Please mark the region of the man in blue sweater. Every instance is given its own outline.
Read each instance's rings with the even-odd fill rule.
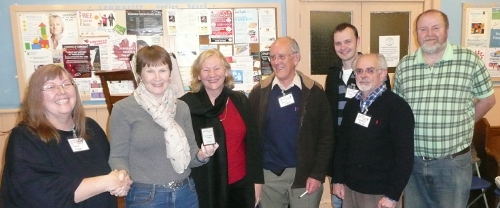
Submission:
[[[368,207],[391,208],[396,207],[411,174],[413,163],[413,140],[414,118],[410,106],[400,97],[389,90],[384,83],[387,75],[387,64],[382,54],[367,54],[358,56],[353,63],[353,70],[355,74],[356,83],[359,91],[354,98],[347,101],[344,110],[343,119],[340,130],[334,157],[334,164],[332,181],[334,194],[343,200],[343,208],[363,208]]]
[[[311,208],[318,207],[323,190],[322,183],[324,182],[331,155],[331,148],[333,141],[333,125],[328,103],[325,93],[322,86],[296,69],[300,59],[300,50],[296,41],[289,37],[280,37],[272,44],[270,50],[270,56],[273,73],[254,87],[249,95],[250,105],[259,125],[259,134],[262,140],[264,163],[263,161],[265,183],[262,188],[262,198],[260,208],[291,207],[304,207]]]

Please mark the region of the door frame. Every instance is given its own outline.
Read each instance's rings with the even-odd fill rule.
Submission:
[[[286,0],[286,35],[296,39],[300,46],[310,45],[310,34],[304,34],[304,30],[302,30],[302,25],[309,27],[309,23],[302,23],[302,16],[305,11],[304,7],[308,8],[306,5],[311,2],[322,3],[336,3],[341,4],[346,3],[359,3],[378,2],[411,3],[418,3],[423,5],[422,11],[425,11],[429,9],[440,9],[440,0],[357,0],[353,1],[343,0]],[[309,76],[323,85],[326,78],[326,75],[312,75],[308,58],[311,54],[304,54],[305,50],[302,53],[303,58],[297,67],[300,71]],[[411,52],[416,50],[417,46],[414,41],[410,41],[409,50]],[[365,51],[369,46],[364,46],[362,39],[360,51],[367,52]],[[413,27],[410,35],[411,39],[415,39]],[[354,20],[357,26],[356,22],[360,20]],[[363,34],[360,35],[363,40]]]

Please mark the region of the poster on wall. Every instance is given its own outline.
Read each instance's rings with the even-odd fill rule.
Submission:
[[[491,8],[479,8],[473,9],[471,8],[467,10],[468,16],[466,27],[468,28],[466,34],[466,44],[469,48],[470,46],[477,47],[488,47],[489,35],[489,30],[488,32],[489,24],[489,20],[491,17]]]
[[[26,82],[28,82],[31,75],[32,74],[39,68],[47,64],[51,64],[53,61],[52,56],[52,52],[48,50],[27,50],[29,51],[24,51],[24,58],[25,56],[24,62],[25,68]]]
[[[51,12],[48,17],[49,21],[49,35],[50,33],[49,41],[51,49],[62,49],[62,44],[71,44],[78,43],[79,39],[78,29],[77,14],[76,12]]]
[[[167,25],[169,29],[168,32],[169,35],[184,34],[195,35],[193,34],[202,35],[209,35],[210,31],[209,18],[210,20],[209,11],[211,10],[205,9],[179,9],[177,10],[169,10]]]
[[[401,36],[398,35],[394,36],[379,36],[379,51],[385,58],[387,62],[387,66],[390,67],[396,67],[399,62],[400,58],[400,37]]]
[[[146,36],[163,36],[163,27],[162,10],[126,10],[126,23],[127,35]]]
[[[136,42],[136,36],[132,35],[117,35],[112,37],[111,35],[110,40],[111,65],[112,70],[131,70],[130,59],[129,60],[130,55],[135,53],[137,49]]]
[[[268,51],[271,44],[273,42],[276,40],[276,20],[275,9],[271,8],[260,8],[259,10],[258,8],[259,30],[260,51]]]
[[[69,44],[62,46],[63,50],[63,58],[64,68],[71,74],[73,78],[86,78],[91,76],[91,72],[92,66],[90,56],[90,50],[88,44]]]
[[[94,60],[93,65],[94,65],[98,64],[98,68],[94,68],[93,70],[95,71],[100,70],[111,70],[110,63],[110,51],[109,44],[110,46],[110,41],[108,37],[86,37],[82,38],[83,43],[89,44],[90,48],[92,49],[91,51],[91,60]],[[93,49],[94,52],[92,52]]]
[[[115,31],[115,27],[118,27],[115,23],[116,20],[114,11],[110,10],[99,10],[95,11],[78,11],[77,14],[78,20],[79,32],[81,36],[107,36],[116,34],[121,30]]]
[[[48,18],[46,14],[19,14],[20,22],[21,34],[21,38],[24,50],[30,50],[49,49],[50,47],[49,37],[50,37],[49,29],[49,25]]]
[[[234,9],[234,23],[235,39],[235,43],[259,43],[258,17],[258,13],[257,9]]]
[[[233,43],[234,28],[233,21],[233,13],[232,9],[210,9],[211,33],[209,39],[211,44],[222,44]]]
[[[254,84],[253,62],[253,58],[250,56],[238,57],[234,56],[232,57],[228,57],[227,59],[231,66],[232,75],[234,79],[234,86],[235,84],[234,90],[239,90],[246,91],[251,90]]]

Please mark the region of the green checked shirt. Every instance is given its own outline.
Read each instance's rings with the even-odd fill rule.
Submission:
[[[474,123],[475,106],[475,98],[480,99],[485,98],[493,94],[493,89],[489,73],[480,58],[473,52],[465,48],[447,43],[443,58],[430,67],[424,60],[421,49],[404,57],[398,65],[395,73],[394,92],[406,100],[412,108],[415,118],[415,137],[414,141],[415,155],[437,158],[459,152],[469,146],[472,140]]]

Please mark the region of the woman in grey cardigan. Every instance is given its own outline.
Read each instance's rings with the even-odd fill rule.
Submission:
[[[161,207],[184,208],[198,208],[198,202],[194,182],[189,176],[192,168],[205,164],[214,153],[219,144],[203,146],[199,149],[195,142],[189,109],[186,103],[177,99],[173,90],[169,87],[172,64],[170,57],[166,50],[159,46],[147,46],[140,49],[137,54],[136,71],[140,78],[139,85],[132,95],[118,102],[114,105],[110,119],[111,152],[109,162],[111,169],[126,170],[134,181],[125,202],[126,207]]]

